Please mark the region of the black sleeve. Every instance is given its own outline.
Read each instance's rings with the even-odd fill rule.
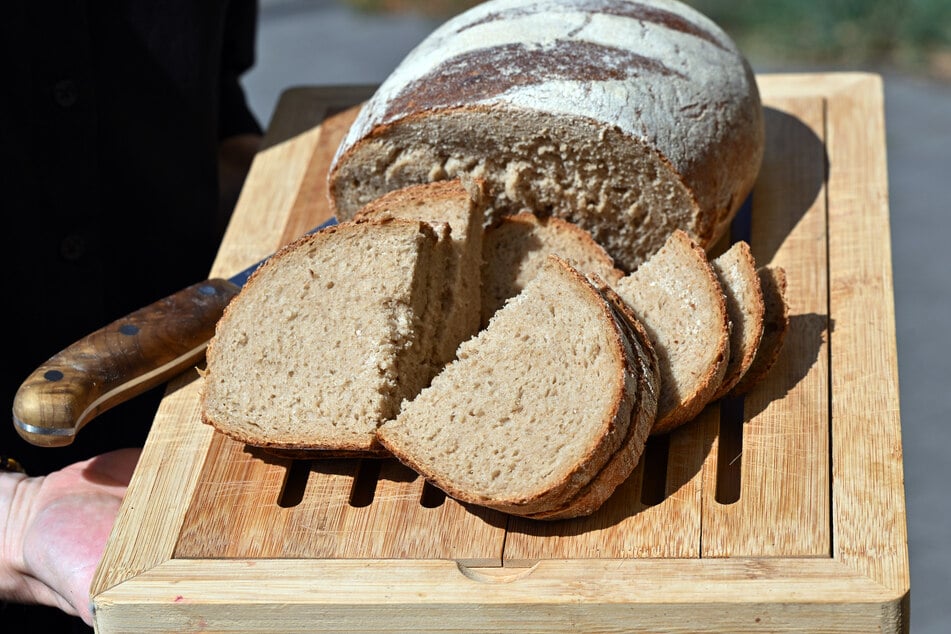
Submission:
[[[240,82],[242,75],[254,66],[255,55],[258,9],[258,0],[232,0],[228,4],[224,20],[219,86],[220,102],[218,138],[222,139],[239,134],[248,133],[262,133],[261,126],[249,108],[244,90]]]

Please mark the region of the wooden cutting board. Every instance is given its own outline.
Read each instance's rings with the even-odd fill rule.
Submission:
[[[446,497],[395,461],[278,459],[214,433],[198,419],[198,373],[176,379],[162,404],[93,586],[98,632],[276,631],[691,631],[907,631],[909,589],[881,79],[871,74],[759,75],[766,109],[767,152],[750,204],[734,223],[734,235],[748,239],[758,262],[783,266],[788,275],[792,325],[783,353],[766,381],[743,400],[712,404],[693,422],[662,439],[652,439],[639,468],[603,508],[591,517],[559,522],[534,522],[463,504]],[[212,273],[227,277],[329,218],[325,178],[328,163],[369,87],[295,89],[283,94],[268,132],[267,146],[256,158]]]

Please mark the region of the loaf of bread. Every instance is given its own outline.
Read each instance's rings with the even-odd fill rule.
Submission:
[[[547,0],[488,0],[444,23],[410,52],[364,106],[336,152],[328,176],[330,202],[339,220],[349,219],[364,205],[392,189],[469,174],[485,179],[488,196],[487,221],[523,211],[566,218],[588,231],[613,257],[617,266],[628,273],[662,245],[673,230],[681,229],[702,247],[709,248],[723,231],[750,190],[760,166],[764,142],[762,107],[754,76],[747,61],[727,34],[699,12],[676,0]]]
[[[208,347],[201,401],[201,419],[226,435],[255,446],[278,449],[307,450],[315,449],[362,454],[380,451],[374,432],[381,422],[395,417],[403,400],[413,398],[440,368],[433,357],[436,332],[451,254],[448,225],[388,218],[370,221],[341,223],[304,237],[279,250],[254,273],[224,311]]]
[[[508,299],[518,294],[544,263],[548,255],[558,255],[585,274],[594,274],[612,284],[624,274],[614,266],[613,260],[591,235],[574,224],[556,217],[540,218],[527,211],[502,218],[486,230],[483,245],[482,291],[481,309],[483,325],[487,324],[492,315]]]
[[[525,289],[496,313],[483,331],[460,346],[457,357],[414,399],[406,403],[395,420],[382,423],[377,432],[378,438],[394,455],[454,498],[518,515],[542,514],[560,510],[590,484],[621,448],[628,444],[632,457],[651,427],[652,420],[644,360],[632,346],[627,328],[613,307],[586,277],[557,256],[551,256]],[[630,436],[640,440],[631,445]]]

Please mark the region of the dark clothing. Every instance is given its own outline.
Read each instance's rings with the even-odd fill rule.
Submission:
[[[14,0],[6,4],[0,32],[5,75],[0,100],[0,206],[3,222],[3,286],[5,323],[3,395],[8,414],[0,429],[0,452],[14,457],[34,476],[112,449],[143,444],[162,387],[97,417],[67,448],[36,448],[22,440],[15,431],[9,409],[18,386],[41,363],[72,342],[131,311],[208,276],[226,220],[218,217],[217,146],[222,137],[261,132],[245,101],[239,77],[253,65],[257,14],[255,0],[165,0],[150,2],[127,0]]]

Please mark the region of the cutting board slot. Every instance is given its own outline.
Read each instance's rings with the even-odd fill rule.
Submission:
[[[445,492],[444,492],[428,482],[425,482],[422,489],[420,502],[423,507],[431,509],[436,508],[442,505],[446,498]]]
[[[296,460],[291,462],[287,470],[287,474],[280,494],[278,500],[278,505],[282,508],[292,508],[300,504],[304,497],[310,472],[310,466],[308,462]]]
[[[349,502],[352,507],[359,508],[368,507],[373,501],[376,491],[377,483],[380,476],[380,461],[375,459],[360,460],[356,470],[349,498]]]
[[[669,435],[665,434],[658,436],[653,436],[648,438],[642,459],[643,475],[640,502],[647,507],[654,506],[663,502],[667,495],[667,478],[670,444]]]
[[[746,198],[734,217],[730,225],[729,238],[730,244],[741,241],[746,241],[749,245],[752,241],[752,221],[753,199],[752,191]]]
[[[718,503],[727,505],[735,503],[740,500],[742,465],[744,417],[744,400],[741,396],[736,398],[725,398],[720,401],[720,414],[717,461],[715,499]]]

